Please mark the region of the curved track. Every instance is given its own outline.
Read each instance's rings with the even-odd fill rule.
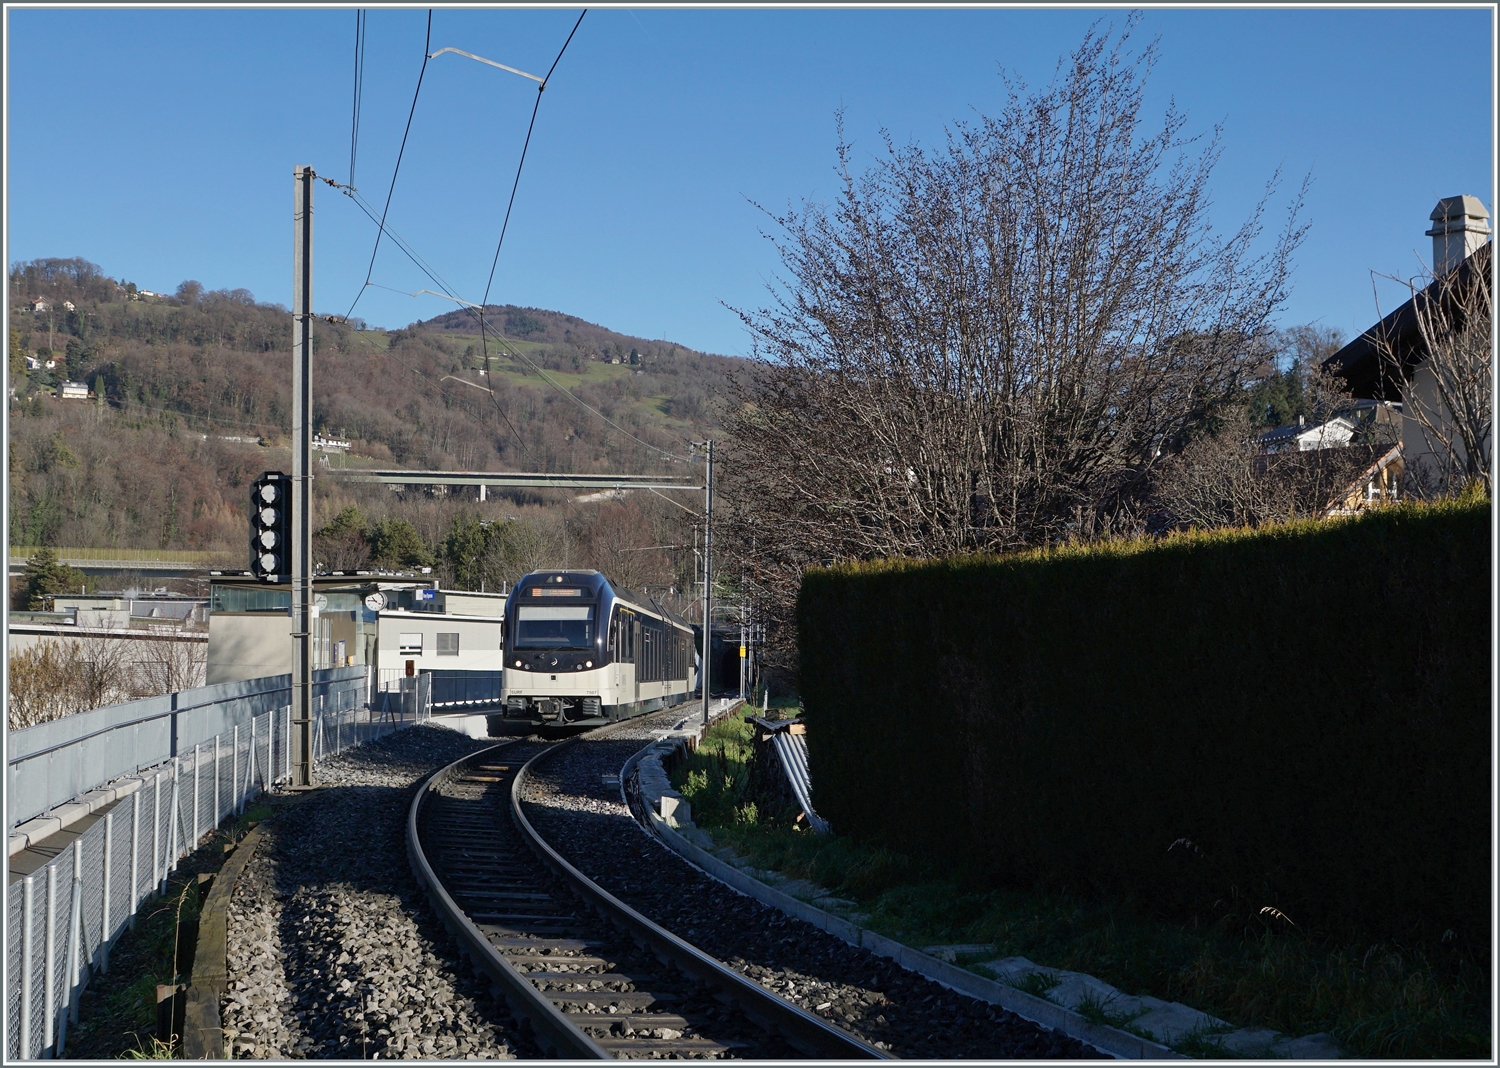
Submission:
[[[452,763],[428,778],[413,801],[407,822],[407,849],[413,870],[440,915],[475,963],[497,983],[518,1016],[528,1019],[541,1046],[567,1058],[892,1058],[730,969],[666,931],[588,879],[539,836],[522,811],[519,799],[529,768],[571,746],[522,739],[499,745]]]

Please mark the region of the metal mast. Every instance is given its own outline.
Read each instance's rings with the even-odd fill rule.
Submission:
[[[314,170],[309,166],[294,167],[294,214],[293,373],[291,593],[293,651],[291,681],[292,761],[292,788],[310,788],[313,784],[312,739],[312,592],[310,492],[312,415],[311,392],[312,353],[313,199]]]
[[[710,714],[711,643],[712,593],[711,549],[712,545],[712,514],[713,440],[706,442],[707,468],[705,482],[705,526],[703,576],[704,580],[703,602],[702,707],[703,724],[708,725]]]

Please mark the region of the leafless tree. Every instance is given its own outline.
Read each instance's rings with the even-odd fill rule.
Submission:
[[[44,641],[10,655],[8,721],[10,729],[19,729],[69,714],[77,710],[73,692],[75,680],[65,642]]]
[[[766,309],[739,312],[754,336],[758,367],[733,385],[722,486],[725,547],[747,561],[757,584],[790,598],[805,565],[823,560],[990,550],[1139,527],[1152,473],[1164,449],[1240,388],[1271,345],[1271,315],[1286,298],[1290,255],[1303,237],[1299,193],[1276,240],[1258,246],[1276,177],[1242,227],[1224,239],[1208,221],[1208,179],[1219,154],[1219,130],[1197,148],[1172,107],[1155,133],[1142,132],[1142,93],[1157,47],[1128,52],[1134,15],[1118,37],[1092,29],[1047,88],[1033,92],[1008,78],[1009,99],[1000,115],[957,126],[938,150],[886,145],[869,170],[855,174],[853,149],[839,133],[840,196],[832,209],[812,205],[773,216],[785,277]]]
[[[358,532],[342,532],[331,535],[314,535],[313,546],[317,563],[326,571],[346,571],[370,567],[370,551],[368,543]]]
[[[14,729],[127,700],[132,696],[121,639],[109,634],[43,641],[13,655],[10,660],[10,696],[8,710],[8,724]]]
[[[132,667],[129,649],[131,643],[115,625],[93,628],[68,642],[73,651],[73,664],[77,679],[77,692],[82,696],[82,704],[71,711],[83,711],[127,700],[138,695],[132,692],[131,679]]]
[[[1211,432],[1201,433],[1158,467],[1156,500],[1168,525],[1207,528],[1227,526],[1257,526],[1270,521],[1320,517],[1345,494],[1354,480],[1389,444],[1364,444],[1267,454],[1256,446],[1254,431],[1242,406],[1228,406]]]
[[[176,629],[173,633],[158,635],[148,641],[139,642],[140,652],[132,669],[132,688],[136,696],[151,696],[181,691],[203,685],[205,680],[207,644],[185,631]]]
[[[1391,337],[1377,337],[1384,372],[1402,380],[1403,414],[1418,429],[1426,451],[1406,458],[1408,479],[1417,490],[1428,495],[1447,495],[1477,482],[1488,496],[1493,493],[1491,465],[1493,440],[1494,339],[1492,329],[1491,251],[1484,249],[1457,268],[1436,277],[1429,275],[1403,282],[1410,289],[1419,347],[1414,368],[1410,355],[1403,360]]]

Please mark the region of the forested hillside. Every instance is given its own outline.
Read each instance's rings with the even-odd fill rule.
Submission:
[[[11,544],[244,550],[246,486],[262,469],[290,470],[291,324],[287,308],[257,301],[246,290],[210,291],[188,280],[171,295],[147,294],[82,259],[49,259],[14,265],[10,272]],[[623,335],[557,312],[496,306],[486,310],[486,345],[466,310],[390,332],[323,320],[315,325],[314,414],[316,432],[352,442],[349,454],[334,462],[357,466],[508,471],[682,473],[689,442],[709,436],[726,374],[737,361]],[[502,497],[479,508],[463,500],[339,483],[330,476],[314,481],[320,524],[354,504],[371,523],[391,515],[406,518],[434,555],[459,519],[520,517],[538,528],[555,528],[560,555],[587,555],[592,512],[561,494]],[[672,541],[661,503],[614,502],[631,513],[646,546]],[[87,384],[89,399],[58,399],[58,387],[65,380]]]

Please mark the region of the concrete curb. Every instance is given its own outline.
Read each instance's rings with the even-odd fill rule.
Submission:
[[[261,830],[258,825],[239,842],[230,858],[222,865],[200,910],[198,934],[192,969],[191,983],[188,987],[181,1048],[183,1058],[191,1060],[225,1059],[220,1003],[227,987],[227,931],[228,907],[237,880],[255,853],[261,838]]]
[[[654,833],[666,845],[695,866],[744,895],[800,919],[848,943],[896,961],[900,965],[960,993],[1003,1008],[1023,1018],[1089,1044],[1114,1058],[1160,1060],[1189,1059],[1165,1046],[1112,1027],[1091,1022],[1079,1014],[1025,992],[985,978],[877,934],[764,884],[687,840],[658,813],[659,798],[647,796],[645,808]],[[659,759],[681,743],[682,731],[661,738],[632,756],[620,771],[622,796],[632,770],[642,764],[642,777],[658,783],[666,778]]]
[[[47,815],[35,817],[16,827],[10,834],[8,840],[8,855],[12,857],[64,830],[91,814],[99,812],[140,789],[144,784],[146,778],[134,776],[117,781],[110,786],[97,788],[82,795],[78,800],[61,805],[51,810]]]

